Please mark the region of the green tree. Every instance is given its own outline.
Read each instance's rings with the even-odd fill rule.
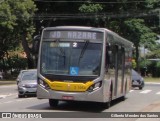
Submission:
[[[153,49],[155,45],[156,35],[153,31],[146,26],[143,19],[129,19],[130,20],[126,20],[124,23],[127,29],[126,30],[127,32],[125,36],[134,43],[136,51],[136,58],[137,68],[139,68],[139,49],[140,45],[144,45],[146,49],[147,48],[151,50]]]
[[[99,20],[98,13],[99,13],[103,10],[103,6],[100,4],[95,4],[88,2],[87,4],[83,4],[79,7],[79,11],[83,13],[92,14],[96,15],[95,16],[94,19],[94,23],[92,24],[97,24],[95,25],[99,26]]]
[[[0,43],[1,41],[2,45],[6,45],[0,51],[2,56],[0,57],[3,57],[6,52],[10,49],[12,49],[19,45],[18,43],[21,42],[24,50],[26,53],[28,61],[28,66],[29,68],[33,68],[33,61],[30,48],[29,47],[29,42],[31,42],[32,35],[34,31],[33,17],[36,10],[36,6],[33,1],[34,0],[4,0],[6,1],[2,1],[0,5],[0,17],[1,15],[0,23],[0,27],[2,31],[2,33],[0,33]]]
[[[147,53],[147,58],[154,59],[152,58],[157,58],[155,59],[160,58],[160,52],[159,48],[155,48],[155,50],[153,51],[148,54]]]
[[[17,40],[18,36],[15,36],[14,31],[14,26],[18,25],[16,23],[16,16],[12,14],[10,4],[9,6],[8,1],[2,1],[0,5],[0,31],[1,29],[0,36],[0,60],[2,64],[1,69],[3,69],[5,71],[7,65],[4,59],[4,56],[8,56],[8,50],[14,49],[18,43],[18,41],[13,41],[16,40]]]

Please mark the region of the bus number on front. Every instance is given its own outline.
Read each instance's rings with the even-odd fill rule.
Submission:
[[[86,89],[85,86],[74,86],[74,89],[77,90],[85,90]]]

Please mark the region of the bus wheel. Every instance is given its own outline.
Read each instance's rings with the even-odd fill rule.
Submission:
[[[124,96],[123,95],[120,99],[122,100],[120,101],[125,101],[126,97]]]
[[[107,109],[110,108],[112,100],[112,91],[110,90],[109,94],[109,98],[108,102],[104,103],[103,106],[106,110]]]
[[[112,91],[110,89],[109,96],[109,101],[107,103],[107,108],[106,106],[107,109],[110,108],[112,100]]]
[[[127,83],[125,85],[125,89],[124,96],[123,96],[120,98],[123,102],[126,98],[127,86]]]
[[[58,100],[53,99],[49,99],[49,103],[50,107],[57,107],[58,103]]]

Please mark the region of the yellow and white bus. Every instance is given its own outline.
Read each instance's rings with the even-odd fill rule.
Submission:
[[[84,27],[76,26],[60,26],[56,27],[52,27],[44,28],[42,32],[39,49],[38,62],[38,76],[37,99],[49,99],[49,103],[51,107],[57,106],[59,101],[83,101],[98,102],[102,104],[107,108],[110,106],[111,101],[115,99],[120,97],[125,98],[126,93],[130,90],[131,84],[131,64],[132,48],[133,44],[129,41],[121,37],[115,33],[107,29],[103,28]]]

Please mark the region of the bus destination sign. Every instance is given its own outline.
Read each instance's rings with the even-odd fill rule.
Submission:
[[[84,31],[46,31],[44,34],[44,38],[59,38],[74,39],[86,39],[93,40],[102,39],[103,35],[102,33],[98,32],[92,32],[86,31],[88,32]]]

